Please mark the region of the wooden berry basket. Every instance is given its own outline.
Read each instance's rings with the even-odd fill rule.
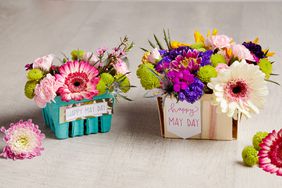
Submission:
[[[104,94],[96,96],[91,100],[85,99],[78,101],[70,100],[72,101],[66,102],[62,101],[60,96],[55,97],[55,102],[49,103],[47,105],[42,111],[44,119],[46,125],[50,127],[53,132],[58,139],[67,139],[65,138],[80,136],[99,133],[97,132],[105,133],[110,131],[111,127],[112,114],[113,110],[114,99],[113,95],[109,94]],[[82,111],[85,114],[86,111],[88,116],[81,116]],[[70,115],[75,118],[70,119]],[[97,115],[97,108],[99,113]],[[78,115],[80,111],[80,116]]]
[[[192,139],[199,139],[220,140],[236,140],[237,138],[238,127],[239,121],[233,119],[229,117],[225,114],[217,112],[217,106],[212,105],[212,94],[204,94],[199,102],[200,107],[199,112],[200,114],[201,130],[199,134],[195,134],[191,137],[186,137]],[[158,101],[159,116],[160,122],[160,126],[161,136],[168,138],[184,138],[169,130],[168,123],[165,123],[166,115],[164,111],[164,98],[158,97],[157,101]],[[187,109],[191,104],[187,103]]]

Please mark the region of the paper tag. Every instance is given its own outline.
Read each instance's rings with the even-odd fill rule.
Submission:
[[[185,139],[197,135],[201,133],[201,113],[200,104],[201,104],[199,100],[192,104],[189,103],[185,101],[181,102],[182,101],[178,101],[174,98],[167,97],[164,102],[164,122],[165,130],[178,136]]]
[[[93,117],[97,117],[101,116],[105,114],[112,114],[112,99],[100,99],[102,100],[89,101],[89,102],[74,104],[68,106],[64,106],[60,107],[60,123],[63,123],[73,121],[79,119],[83,119]]]
[[[107,103],[105,102],[101,103],[99,103],[87,105],[75,107],[70,108],[66,109],[66,121],[67,121],[76,120],[74,119],[90,116],[101,116],[102,114],[107,112]]]

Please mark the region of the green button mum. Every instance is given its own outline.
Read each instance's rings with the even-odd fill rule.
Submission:
[[[269,133],[267,132],[257,132],[253,137],[253,138],[252,142],[254,147],[256,150],[260,150],[260,146],[259,146],[262,141]]]
[[[113,85],[112,84],[114,81],[114,77],[109,73],[102,73],[101,75],[101,79],[106,85],[107,86]]]
[[[242,154],[242,156],[244,164],[251,167],[255,165],[256,163],[257,165],[258,159],[257,150],[252,146],[247,146],[243,149]]]
[[[272,72],[272,65],[270,61],[268,59],[264,58],[265,59],[260,59],[259,64],[258,64],[262,72],[265,73],[266,76],[264,77],[267,79],[269,79],[270,75]]]
[[[36,86],[38,82],[36,81],[29,81],[27,82],[26,83],[25,88],[24,92],[25,90],[25,96],[30,99],[32,99],[34,96],[34,91]]]
[[[211,62],[212,66],[216,67],[219,63],[226,64],[226,60],[224,56],[220,54],[213,54],[211,57]]]
[[[43,71],[42,71],[39,69],[34,69],[30,70],[27,74],[28,81],[29,80],[34,81],[39,80],[44,77]]]
[[[130,89],[130,82],[127,76],[125,76],[122,74],[117,74],[115,77],[115,79],[119,81],[119,86],[120,90],[124,93],[128,92]]]
[[[148,90],[160,87],[160,83],[159,78],[155,75],[157,74],[159,74],[154,70],[154,66],[152,64],[146,63],[140,65],[137,71],[137,75],[140,80],[142,87]],[[155,74],[154,73],[155,71]]]
[[[206,65],[206,66],[201,67],[198,72],[197,74],[199,79],[203,82],[206,83],[210,82],[210,79],[217,76],[217,72],[215,68],[214,67],[210,65]]]

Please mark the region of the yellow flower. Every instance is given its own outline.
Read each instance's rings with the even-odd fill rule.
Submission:
[[[148,58],[148,57],[150,54],[150,52],[148,51],[146,52],[145,52],[143,56],[141,62],[142,60],[143,65],[145,63],[149,63]]]
[[[258,44],[259,42],[259,38],[257,36],[253,41],[253,43]]]
[[[202,34],[200,32],[196,31],[195,33],[194,31],[194,35],[195,43],[200,43],[204,44],[205,39],[204,38]]]
[[[264,49],[263,52],[266,53],[266,57],[271,57],[276,54],[274,53],[276,52],[270,52],[269,49]]]
[[[178,48],[182,46],[189,46],[189,44],[180,42],[178,41],[171,41],[171,46],[173,49]]]
[[[213,29],[212,34],[213,35],[217,35],[218,30],[217,29]],[[209,29],[207,36],[208,38],[211,34],[210,33],[210,31]]]

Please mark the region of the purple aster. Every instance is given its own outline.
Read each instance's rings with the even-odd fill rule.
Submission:
[[[244,42],[243,44],[246,48],[250,50],[250,52],[256,56],[257,58],[261,59],[266,57],[263,51],[262,50],[261,46],[258,44],[256,44],[252,42]]]
[[[186,98],[185,100],[190,103],[194,103],[195,101],[199,100],[204,93],[204,84],[197,78],[195,78],[193,83],[188,86],[184,93],[185,93]]]
[[[169,68],[171,59],[168,57],[166,56],[162,58],[162,60],[157,63],[155,67],[155,70],[160,73],[164,72],[164,70]]]
[[[160,53],[163,58],[162,59],[155,67],[156,71],[158,71],[160,73],[164,72],[164,70],[169,68],[170,64],[171,61],[175,59],[179,54],[180,56],[183,52],[187,52],[190,49],[192,48],[186,47],[178,47],[180,48],[173,49],[169,51],[163,50],[159,50]]]
[[[164,54],[164,56],[168,56],[170,59],[174,59],[179,55],[183,54],[185,52],[189,52],[187,51],[192,49],[191,48],[187,46],[183,46],[175,49],[173,49]]]
[[[199,57],[203,58],[202,59],[201,66],[210,65],[211,63],[210,59],[212,54],[213,54],[213,51],[212,50],[208,50],[204,52],[200,52]]]
[[[167,50],[159,50],[160,55],[163,56],[166,52],[167,54]]]
[[[186,97],[184,93],[185,92],[179,92],[178,94],[178,98],[180,101],[184,101],[186,98]]]

